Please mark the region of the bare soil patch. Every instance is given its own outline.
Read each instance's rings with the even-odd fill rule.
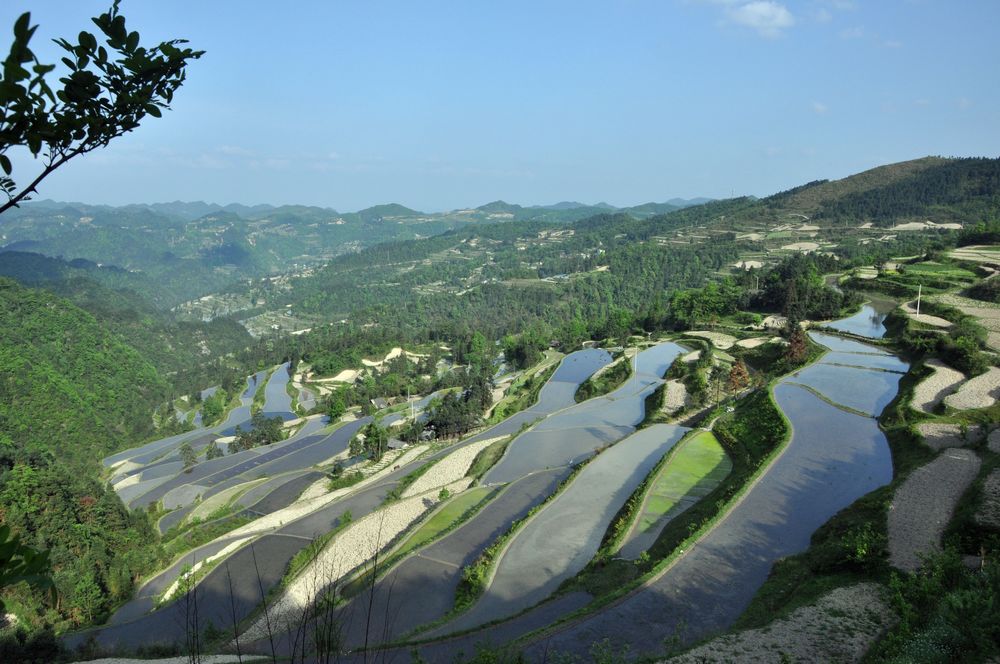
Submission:
[[[945,451],[934,460],[913,472],[899,488],[893,498],[888,515],[889,556],[891,565],[905,571],[916,571],[922,563],[922,557],[939,551],[941,536],[954,511],[957,502],[978,473],[981,461],[974,452],[964,449],[950,449]]]
[[[804,606],[764,627],[722,636],[668,661],[672,663],[731,662],[848,662],[859,661],[878,637],[898,619],[884,598],[881,586],[874,583],[863,583],[858,585],[836,589],[822,596],[813,604]]]
[[[962,373],[946,365],[938,360],[934,359],[927,361],[926,366],[933,368],[933,373],[918,384],[914,389],[911,405],[914,409],[926,413],[931,413],[940,402],[948,395],[953,393],[966,377]]]
[[[736,338],[730,335],[726,334],[708,331],[688,331],[685,336],[690,336],[707,339],[717,348],[721,350],[726,350],[732,347],[736,342]]]
[[[665,394],[664,396],[663,411],[671,414],[685,407],[688,403],[688,395],[686,387],[683,383],[676,379],[673,379],[666,382]]]
[[[964,432],[959,424],[933,423],[922,423],[917,427],[919,432],[924,438],[926,444],[933,449],[938,451],[948,448],[964,447],[979,440],[983,433],[979,426],[968,427]]]
[[[943,328],[948,328],[952,327],[952,322],[940,317],[934,316],[927,314],[918,313],[913,302],[908,302],[901,305],[901,308],[911,320],[934,327]]]
[[[958,410],[964,410],[976,408],[985,408],[995,403],[1000,394],[1000,368],[991,367],[988,371],[965,382],[955,394],[945,397],[945,404]]]
[[[820,245],[814,242],[798,242],[782,246],[781,249],[795,251],[809,252],[819,249]]]

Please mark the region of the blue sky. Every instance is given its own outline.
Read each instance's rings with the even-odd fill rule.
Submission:
[[[85,156],[48,178],[39,197],[114,204],[176,200],[323,205],[347,211],[389,201],[434,211],[478,205],[498,198],[529,205],[571,200],[628,205],[674,197],[764,195],[819,178],[839,178],[877,165],[929,155],[1000,156],[1000,3],[995,0],[647,0],[602,1],[296,1],[285,6],[254,0],[123,0],[122,12],[145,41],[184,37],[208,54],[193,64],[170,112],[100,152]],[[27,8],[38,25],[36,52],[54,63],[59,56],[44,43],[51,37],[74,35],[110,4],[85,0],[6,0],[0,7],[0,50],[7,51],[13,19]],[[25,181],[34,165],[18,159],[17,172]]]

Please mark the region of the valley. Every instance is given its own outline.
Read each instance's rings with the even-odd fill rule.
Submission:
[[[1000,662],[1000,93],[994,81],[1000,4],[842,0],[687,0],[680,2],[211,3],[110,0],[97,11],[91,2],[0,3],[0,512],[0,664],[582,664],[855,662],[863,664]]]
[[[979,178],[981,163],[927,159],[861,174],[850,182],[816,183],[769,198],[716,201],[643,217],[615,211],[577,219],[501,218],[455,226],[427,238],[393,238],[278,276],[252,276],[187,304],[145,299],[137,273],[81,262],[11,251],[9,298],[55,298],[74,327],[78,318],[115,341],[118,356],[146,367],[137,431],[92,441],[74,467],[100,480],[103,500],[117,503],[143,533],[145,556],[113,598],[61,619],[59,642],[69,653],[241,652],[292,659],[336,657],[344,661],[442,661],[510,651],[541,662],[552,652],[585,662],[599,651],[624,659],[670,656],[692,647],[719,655],[767,625],[795,625],[799,612],[832,601],[857,601],[884,621],[881,632],[863,627],[862,651],[897,652],[922,623],[902,621],[869,590],[893,583],[893,567],[914,574],[958,551],[970,556],[986,541],[996,452],[990,446],[997,410],[992,304],[979,298],[995,277],[995,224],[973,224],[929,202],[922,211],[942,221],[909,230],[911,207],[888,219],[846,212],[893,196],[939,168],[960,178]],[[166,360],[145,348],[152,333],[182,348],[201,337],[200,359]],[[796,658],[849,656],[817,636],[797,644]],[[131,328],[109,333],[101,326],[130,308],[150,311]],[[952,523],[928,529],[929,491],[939,520]],[[86,372],[59,367],[58,372],[86,384]],[[120,298],[113,314],[93,294]],[[24,450],[10,467],[31,467]],[[29,525],[30,510],[7,512]],[[828,630],[847,629],[831,617]]]

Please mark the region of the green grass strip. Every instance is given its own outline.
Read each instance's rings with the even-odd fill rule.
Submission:
[[[452,498],[436,511],[411,535],[406,539],[395,553],[402,556],[429,542],[437,537],[484,499],[489,494],[495,490],[491,487],[474,487]]]
[[[668,515],[672,516],[688,506],[688,501],[694,502],[712,491],[731,471],[732,464],[723,448],[711,431],[701,431],[680,443],[651,485],[631,532],[647,532]]]
[[[275,370],[273,368],[258,384],[254,394],[251,406],[251,414],[255,414],[261,412],[265,404],[266,396],[266,386]]]
[[[633,372],[632,365],[632,359],[623,354],[621,358],[615,362],[606,366],[601,372],[590,377],[580,384],[574,396],[576,402],[580,403],[595,397],[610,393],[625,383],[631,376]]]
[[[837,402],[831,399],[814,388],[808,385],[794,381],[788,380],[784,384],[796,386],[807,391],[828,404],[845,412],[867,418],[875,418],[872,414],[861,411]]]
[[[507,395],[496,405],[490,417],[485,424],[491,425],[501,422],[516,413],[531,407],[537,402],[540,391],[556,371],[561,363],[561,359],[529,376],[530,372],[525,372],[525,377],[515,382],[508,391]]]

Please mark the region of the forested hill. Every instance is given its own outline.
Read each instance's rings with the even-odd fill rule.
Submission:
[[[0,276],[10,277],[25,285],[41,287],[67,299],[94,316],[100,323],[147,359],[166,378],[179,373],[189,373],[212,360],[247,347],[253,341],[242,325],[228,317],[220,317],[208,322],[180,320],[171,312],[155,306],[141,294],[149,284],[150,277],[109,266],[101,266],[79,258],[71,262],[27,252],[6,252],[0,255]],[[186,392],[200,386],[184,384],[179,388]]]
[[[171,307],[244,281],[273,274],[302,272],[336,257],[384,242],[431,237],[461,227],[508,221],[567,223],[615,209],[605,204],[590,206],[578,203],[525,207],[498,202],[477,208],[434,213],[421,212],[396,203],[378,205],[355,212],[342,213],[332,209],[299,205],[271,206],[217,205],[198,202],[134,205],[120,207],[40,201],[7,212],[0,224],[0,250],[32,252],[73,261],[80,259],[116,268],[117,274],[106,267],[99,280],[106,285],[129,287],[161,307]],[[620,210],[635,217],[645,217],[687,205],[678,199],[672,203],[652,203]]]
[[[20,452],[50,454],[74,464],[92,465],[109,452],[152,433],[151,410],[166,396],[167,386],[155,369],[139,353],[112,334],[91,315],[63,299],[42,290],[26,288],[8,279],[0,279],[0,434],[4,438],[4,446]]]
[[[601,332],[616,327],[625,318],[661,317],[672,292],[739,275],[744,260],[757,267],[772,265],[795,253],[817,251],[843,261],[911,254],[946,238],[958,225],[975,223],[996,215],[1000,184],[1000,160],[927,158],[880,167],[836,181],[817,181],[762,199],[747,197],[711,202],[642,218],[621,211],[607,211],[568,223],[516,219],[523,209],[497,200],[481,209],[514,218],[501,223],[469,225],[432,238],[386,243],[337,258],[311,274],[256,292],[266,304],[240,314],[244,319],[279,324],[293,316],[298,330],[333,322],[335,328],[318,334],[327,339],[338,326],[380,326],[389,334],[418,333],[473,324],[486,335],[501,336],[535,323]],[[895,223],[911,226],[891,234],[881,227]]]
[[[997,213],[1000,208],[1000,159],[978,158],[948,159],[937,157],[925,158],[883,166],[836,181],[816,181],[764,199],[768,208],[776,212],[803,213],[819,223],[834,224],[870,222],[881,227],[913,221],[931,221],[937,223],[974,223]]]
[[[133,581],[153,568],[160,554],[156,538],[143,515],[130,515],[117,497],[98,480],[98,460],[108,453],[148,436],[152,429],[151,411],[166,393],[166,385],[154,369],[137,352],[110,333],[89,314],[65,300],[43,290],[24,288],[11,280],[0,277],[0,519],[31,545],[50,552],[60,600],[57,609],[49,608],[23,584],[5,593],[6,604],[28,620],[45,621],[63,627],[90,622],[130,595]]]

